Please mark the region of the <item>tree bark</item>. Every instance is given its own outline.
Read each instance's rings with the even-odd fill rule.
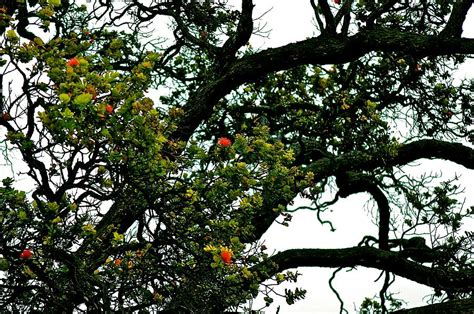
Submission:
[[[474,313],[474,298],[468,298],[470,299],[448,301],[448,302],[429,305],[426,306],[407,309],[403,309],[392,313],[397,314],[435,314],[458,313]]]
[[[365,266],[365,267],[388,271],[405,278],[427,286],[444,290],[455,290],[469,292],[474,291],[474,271],[453,271],[427,267],[415,262],[406,259],[400,256],[398,252],[392,252],[370,247],[349,247],[351,248],[331,249],[293,249],[280,252],[270,258],[267,262],[255,267],[258,273],[267,274],[267,278],[278,273],[288,269],[300,267],[327,267],[331,268]],[[272,266],[276,264],[276,268]]]

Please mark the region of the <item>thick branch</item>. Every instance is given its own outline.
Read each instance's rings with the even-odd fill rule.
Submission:
[[[319,0],[318,2],[325,20],[326,24],[326,28],[323,30],[321,30],[323,34],[332,34],[330,35],[336,34],[336,25],[333,14],[332,15],[331,9],[328,4],[327,0]]]
[[[318,178],[322,178],[351,170],[372,170],[380,167],[405,165],[409,163],[423,158],[430,159],[441,159],[450,161],[458,164],[470,169],[474,169],[474,149],[459,143],[454,143],[431,139],[426,139],[413,142],[399,146],[398,154],[392,157],[382,156],[372,156],[362,152],[347,154],[339,157],[329,158],[322,158],[311,164],[309,168],[313,171]]]
[[[234,57],[236,52],[249,41],[253,30],[253,21],[252,16],[254,5],[252,0],[242,0],[242,10],[240,20],[237,29],[236,34],[230,37],[225,43],[222,48],[222,55],[226,61],[227,60]]]
[[[354,170],[359,171],[369,171],[380,167],[384,167],[405,165],[409,163],[423,158],[434,159],[441,159],[450,161],[462,165],[468,169],[474,169],[474,150],[471,148],[458,143],[453,143],[436,140],[427,139],[410,143],[400,146],[397,156],[389,157],[372,156],[362,152],[358,152],[330,158],[322,158],[318,155],[316,160],[309,165],[308,170],[313,171],[315,182],[328,177]],[[272,209],[279,205],[271,202],[255,214],[253,224],[256,226],[255,239],[260,238],[278,216]],[[305,156],[308,161],[314,159],[313,156]],[[301,191],[295,191],[295,197]]]
[[[29,14],[26,2],[17,1],[19,4],[18,11],[18,24],[17,28],[18,32],[19,35],[30,40],[34,40],[36,36],[32,33],[27,30],[27,28],[30,24],[28,20]]]
[[[387,198],[381,189],[375,184],[370,184],[368,191],[373,197],[376,201],[378,206],[379,212],[379,222],[378,226],[379,230],[379,249],[389,250],[388,240],[389,242],[389,234],[390,212],[390,208],[389,203]]]
[[[453,300],[443,303],[433,304],[421,307],[406,309],[401,310],[393,312],[393,314],[432,314],[441,313],[445,314],[456,313],[471,313],[474,308],[474,298],[468,298],[470,299],[458,300]]]
[[[466,16],[473,3],[473,0],[457,0],[454,5],[448,22],[443,30],[440,35],[448,37],[461,37],[463,31],[462,27],[466,18]]]
[[[404,165],[408,163],[422,158],[433,159],[441,159],[453,162],[463,166],[468,169],[474,169],[474,149],[459,143],[455,143],[430,139],[429,139],[412,142],[402,146],[399,150],[397,156],[394,156],[390,163],[394,165]],[[379,165],[384,161],[378,160]]]
[[[270,73],[309,64],[339,64],[353,61],[372,51],[398,52],[419,57],[460,54],[474,54],[474,39],[440,37],[401,32],[396,30],[381,28],[374,29],[362,31],[354,36],[348,37],[336,36],[332,37],[324,36],[309,39],[277,48],[271,48],[237,60],[228,69],[226,73],[219,78],[210,82],[192,95],[184,108],[185,114],[178,125],[177,131],[171,137],[175,139],[187,141],[196,128],[210,117],[217,102],[223,97],[239,86],[247,82],[251,82],[260,77]]]
[[[472,291],[474,288],[474,271],[452,271],[441,269],[430,268],[405,259],[401,257],[395,252],[391,252],[370,247],[350,247],[352,248],[332,249],[294,249],[280,252],[270,258],[268,262],[263,265],[258,265],[257,270],[264,270],[268,271],[272,262],[277,265],[272,274],[271,270],[269,276],[288,269],[299,267],[327,267],[331,268],[364,266],[365,267],[388,271],[400,276],[418,283],[443,290],[449,290]]]

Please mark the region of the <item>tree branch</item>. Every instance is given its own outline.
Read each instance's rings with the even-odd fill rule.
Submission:
[[[432,304],[426,306],[407,309],[397,311],[391,313],[395,314],[433,314],[437,313],[441,314],[441,313],[445,314],[464,313],[470,313],[474,308],[474,298],[468,298],[470,299],[458,300],[453,300],[443,303]]]
[[[391,0],[386,2],[378,8],[373,10],[367,18],[366,21],[366,26],[369,28],[373,28],[376,19],[377,19],[382,15],[390,10],[398,1],[396,0]]]
[[[333,14],[332,13],[329,5],[328,4],[327,0],[319,0],[318,3],[325,20],[326,28],[323,30],[321,30],[322,34],[327,35],[335,35],[336,33],[336,25]]]
[[[474,288],[474,272],[470,270],[462,271],[451,271],[443,269],[430,268],[405,259],[399,256],[398,252],[392,252],[370,247],[349,247],[351,248],[333,249],[293,249],[280,252],[269,258],[267,262],[257,266],[255,269],[262,274],[268,272],[267,278],[278,273],[288,269],[300,267],[327,267],[331,268],[364,266],[365,267],[388,271],[405,278],[427,286],[444,290],[448,290],[472,291]],[[278,266],[272,270],[272,263],[274,263]]]
[[[269,73],[288,69],[303,65],[314,64],[341,64],[353,61],[372,51],[385,52],[396,52],[413,55],[419,58],[429,56],[451,55],[459,53],[468,54],[474,54],[474,39],[457,38],[457,39],[403,32],[391,29],[377,28],[369,30],[364,30],[351,37],[333,36],[335,37],[321,36],[275,48],[271,48],[235,61],[222,76],[208,83],[191,95],[187,104],[183,107],[185,114],[179,123],[176,131],[170,137],[175,140],[187,141],[196,128],[210,117],[214,109],[215,104],[223,97],[242,84],[253,81]]]
[[[473,3],[473,0],[459,0],[454,3],[452,11],[449,19],[445,27],[440,34],[440,36],[451,37],[461,37],[463,31],[462,27],[465,21],[466,16]]]
[[[242,0],[242,9],[241,16],[237,28],[236,35],[232,36],[226,41],[222,47],[222,51],[221,55],[223,56],[225,61],[231,60],[235,57],[235,53],[243,46],[248,42],[252,34],[253,28],[253,21],[252,16],[254,5],[252,0]]]
[[[313,171],[318,179],[351,170],[372,170],[380,167],[405,165],[409,163],[423,158],[430,159],[441,159],[453,162],[463,166],[469,169],[474,169],[474,149],[459,143],[454,143],[431,139],[425,139],[405,144],[400,146],[396,155],[391,157],[383,156],[373,156],[363,152],[352,153],[337,157],[331,158],[323,158],[316,161],[309,165],[309,170]]]
[[[438,140],[426,139],[413,142],[400,146],[397,155],[390,157],[373,156],[363,152],[358,152],[330,158],[325,157],[323,158],[319,155],[314,158],[310,155],[304,156],[308,159],[301,162],[303,163],[316,158],[314,162],[310,163],[307,170],[314,172],[314,181],[316,182],[328,177],[354,170],[359,171],[369,171],[380,167],[384,167],[405,165],[411,162],[424,158],[433,159],[433,158],[447,160],[462,165],[468,169],[474,169],[474,149],[458,143],[452,143]],[[272,203],[263,205],[262,210],[257,211],[254,218],[253,223],[256,229],[255,235],[255,239],[260,238],[266,231],[278,216],[272,209],[277,207],[279,204]],[[300,191],[294,191],[296,197]]]
[[[370,194],[376,202],[377,204],[379,215],[379,221],[378,225],[379,231],[379,237],[378,241],[380,249],[389,250],[389,234],[390,212],[390,206],[387,198],[383,192],[371,178],[363,174],[350,171],[336,177],[336,182],[339,188],[338,195],[342,197],[346,197],[350,195],[362,192],[366,192]]]

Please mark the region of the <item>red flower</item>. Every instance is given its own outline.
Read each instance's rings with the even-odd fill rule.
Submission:
[[[95,88],[91,85],[88,85],[85,90],[85,92],[90,94],[92,95],[92,99],[95,100],[97,99],[97,92]]]
[[[339,5],[341,2],[340,0],[334,0],[334,3]]]
[[[223,250],[222,252],[221,250],[220,256],[223,262],[228,265],[229,264],[231,263],[232,255],[232,253],[231,252],[227,250]]]
[[[113,112],[113,106],[109,104],[107,105],[106,105],[105,109],[107,113],[112,114]]]
[[[228,147],[232,145],[232,141],[229,138],[225,137],[220,137],[218,140],[218,145],[222,146],[223,147]]]
[[[7,121],[11,120],[11,116],[8,112],[4,112],[2,115],[2,120]]]
[[[67,62],[68,67],[69,66],[74,67],[79,65],[79,60],[75,57],[71,59]]]
[[[121,259],[118,258],[114,260],[114,265],[116,266],[120,266],[122,262]]]
[[[31,258],[33,254],[32,253],[29,249],[24,249],[20,254],[20,259],[29,259]]]

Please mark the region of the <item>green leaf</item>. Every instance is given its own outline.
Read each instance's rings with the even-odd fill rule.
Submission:
[[[122,241],[124,239],[124,235],[117,232],[114,232],[113,235],[115,241]]]
[[[56,7],[61,6],[61,0],[48,0],[48,4],[49,4]]]
[[[59,100],[63,103],[69,103],[70,101],[70,96],[67,94],[64,93],[59,95]]]
[[[88,104],[92,101],[92,95],[88,93],[82,93],[82,94],[77,96],[74,100],[74,104],[80,106],[84,106]]]
[[[9,266],[9,264],[7,260],[3,258],[0,258],[0,271],[7,271]]]
[[[68,108],[67,108],[62,112],[62,116],[65,118],[72,118],[74,117],[74,113]]]
[[[14,180],[12,178],[8,177],[2,180],[2,182],[4,187],[7,188],[11,188],[11,187],[14,182]]]
[[[19,210],[18,214],[18,218],[21,220],[27,220],[28,218],[27,213],[23,210]]]
[[[13,42],[17,41],[19,38],[17,34],[14,30],[11,29],[7,31],[6,34],[7,39],[11,40]]]

